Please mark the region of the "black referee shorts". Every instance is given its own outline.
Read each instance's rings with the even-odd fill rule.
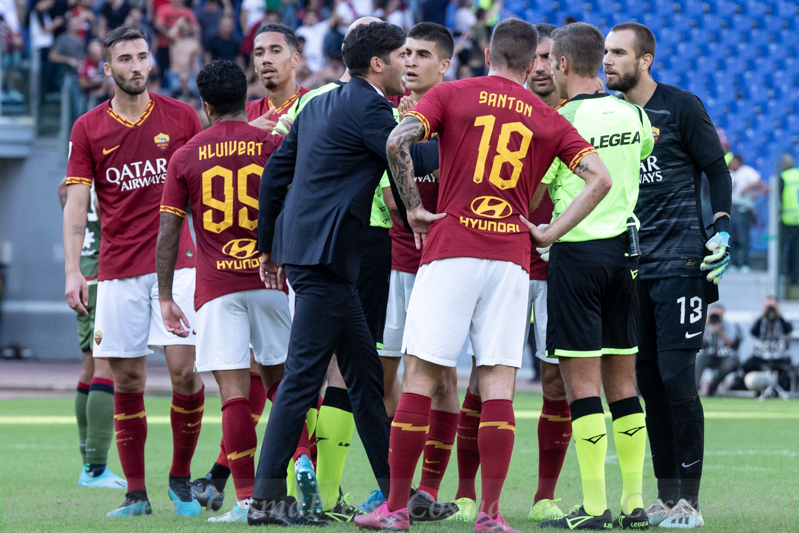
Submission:
[[[704,291],[704,280],[700,277],[672,277],[650,280],[641,280],[639,287],[640,311],[639,347],[638,358],[642,360],[656,360],[658,351],[677,350],[698,350],[702,348],[703,335],[706,319],[707,304]]]
[[[627,245],[619,236],[609,239],[580,242],[558,242],[551,247],[548,275],[548,294],[547,355],[551,357],[598,357],[602,355],[631,355],[637,353],[638,327],[638,259],[628,257]]]
[[[364,254],[358,280],[357,287],[368,327],[378,349],[382,349],[383,338],[389,293],[389,284],[391,269],[391,241],[388,228],[369,227],[366,234]]]

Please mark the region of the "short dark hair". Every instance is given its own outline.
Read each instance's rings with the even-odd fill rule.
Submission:
[[[602,65],[604,53],[604,38],[600,30],[591,24],[580,22],[576,22],[571,24],[564,26],[553,33],[553,42],[551,55],[558,59],[563,56],[569,59],[575,74],[582,77],[596,77]]]
[[[613,27],[611,31],[618,31],[631,30],[635,35],[635,41],[634,48],[637,59],[649,53],[654,59],[656,50],[656,43],[655,36],[649,28],[642,24],[634,22],[624,22]]]
[[[737,161],[742,164],[744,163],[744,159],[742,155],[738,154],[734,154],[732,159]]]
[[[492,64],[516,72],[525,72],[534,58],[538,42],[538,34],[534,26],[522,20],[511,18],[503,21],[496,25],[492,34],[489,47],[489,56]]]
[[[129,27],[122,26],[113,30],[106,38],[103,42],[103,53],[105,61],[108,62],[111,60],[111,51],[113,47],[122,42],[133,41],[141,39],[147,42],[147,39],[143,32],[137,29]]]
[[[378,57],[388,64],[391,52],[405,45],[406,34],[400,27],[386,22],[373,22],[373,23],[361,25],[349,32],[344,41],[342,52],[343,60],[351,75],[352,76],[365,76],[369,71],[372,57]]]
[[[538,35],[539,42],[544,39],[551,39],[553,34],[558,28],[552,24],[546,23],[539,23],[534,25]]]
[[[284,38],[292,53],[299,52],[299,43],[296,35],[289,27],[283,24],[275,23],[267,23],[261,25],[257,31],[255,37],[263,33],[280,33],[284,35]]]
[[[412,39],[423,40],[435,43],[438,55],[440,60],[447,59],[451,59],[454,52],[454,41],[452,36],[448,29],[440,24],[429,22],[421,22],[413,27],[408,33],[407,37]]]
[[[247,92],[247,79],[242,69],[234,62],[227,60],[216,60],[206,66],[197,74],[196,83],[202,100],[212,105],[218,115],[229,115],[244,112]]]

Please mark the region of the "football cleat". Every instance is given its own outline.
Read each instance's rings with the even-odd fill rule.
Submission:
[[[596,516],[590,515],[586,513],[582,505],[578,509],[559,519],[543,521],[539,523],[539,527],[544,528],[566,529],[573,530],[577,529],[598,530],[612,529],[613,525],[612,515],[609,509],[605,511],[602,515]]]
[[[654,503],[652,504],[645,510],[650,526],[659,526],[665,519],[671,511],[671,507],[667,506],[660,498]]]
[[[368,514],[356,516],[353,520],[359,529],[390,531],[408,531],[410,527],[410,517],[407,509],[402,509],[392,512],[387,509],[387,503],[384,503],[373,511]]]
[[[127,495],[126,498],[119,508],[107,513],[106,517],[128,517],[148,515],[152,515],[152,510],[148,500],[142,500],[134,499]]]
[[[443,503],[437,503],[429,493],[422,491],[412,489],[408,503],[408,507],[410,518],[412,522],[424,522],[444,520],[458,512],[458,506],[455,502]]]
[[[86,468],[84,466],[78,481],[78,485],[83,487],[92,488],[126,489],[127,485],[126,481],[113,473],[107,467],[100,476],[93,477],[89,475]]]
[[[476,502],[469,498],[459,498],[454,502],[458,507],[458,511],[454,514],[445,519],[448,521],[474,522],[477,512]]]
[[[635,508],[630,514],[626,514],[622,511],[614,523],[617,526],[621,529],[641,530],[645,530],[649,529],[650,524],[645,510],[641,508]]]
[[[661,522],[659,527],[664,528],[675,528],[690,529],[702,527],[704,522],[701,512],[694,508],[689,502],[684,499],[680,499],[676,505],[671,510],[667,517]]]
[[[360,516],[365,514],[357,508],[351,505],[348,501],[353,497],[349,494],[344,495],[340,495],[338,500],[335,506],[329,510],[324,512],[319,516],[319,520],[331,522],[339,522],[343,523],[352,521],[355,516]]]
[[[208,518],[207,522],[218,523],[247,523],[247,519],[248,509],[242,509],[237,503],[233,509],[222,515]]]
[[[308,518],[314,519],[322,514],[323,509],[319,492],[319,489],[313,464],[308,456],[303,454],[299,458],[295,463],[295,475],[300,505],[300,511],[302,515]]]
[[[475,524],[475,533],[519,533],[518,531],[510,527],[500,514],[495,518],[491,518],[488,514],[481,512],[477,517]]]
[[[208,510],[218,511],[222,506],[224,501],[225,493],[218,490],[211,480],[211,474],[209,473],[203,478],[199,478],[189,483],[190,490],[200,505]]]
[[[201,505],[194,496],[189,488],[189,483],[188,478],[182,478],[170,477],[168,493],[170,498],[173,502],[176,512],[178,516],[199,516],[201,512]]]
[[[371,491],[368,499],[357,507],[357,509],[365,514],[367,514],[373,511],[382,505],[386,500],[383,495],[380,489]]]
[[[557,520],[567,515],[559,507],[556,502],[560,501],[560,499],[543,499],[534,503],[527,517],[535,522],[539,522],[547,520]]]

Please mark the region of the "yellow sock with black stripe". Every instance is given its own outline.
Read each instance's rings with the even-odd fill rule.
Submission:
[[[630,514],[634,509],[643,508],[642,485],[644,460],[647,434],[644,414],[638,397],[634,396],[609,404],[612,418],[614,441],[621,471],[623,484],[621,500],[621,509],[626,514]]]
[[[607,508],[605,485],[605,462],[607,450],[607,431],[601,399],[597,396],[575,400],[570,404],[573,434],[581,474],[583,493],[583,505],[586,512],[590,515],[597,516],[603,514]]]
[[[339,488],[348,451],[355,426],[352,410],[347,390],[335,387],[328,387],[320,410],[316,428],[317,452],[317,478],[324,511],[329,511],[336,504],[339,494]]]

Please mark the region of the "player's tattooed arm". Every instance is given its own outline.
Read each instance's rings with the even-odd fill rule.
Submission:
[[[184,219],[171,213],[161,212],[160,217],[160,225],[157,239],[156,256],[156,269],[158,281],[159,301],[172,301],[172,292],[174,272],[178,256],[181,230]]]
[[[63,209],[63,223],[62,234],[64,250],[66,283],[65,288],[65,298],[69,306],[79,314],[87,315],[86,307],[88,303],[88,285],[80,270],[80,258],[84,240],[90,191],[88,186],[81,184],[73,184],[65,187],[67,196]]]
[[[388,163],[402,200],[408,212],[423,205],[414,178],[414,170],[410,150],[410,146],[423,140],[425,133],[424,125],[417,118],[410,116],[404,118],[400,124],[393,130],[388,139],[387,146]]]

